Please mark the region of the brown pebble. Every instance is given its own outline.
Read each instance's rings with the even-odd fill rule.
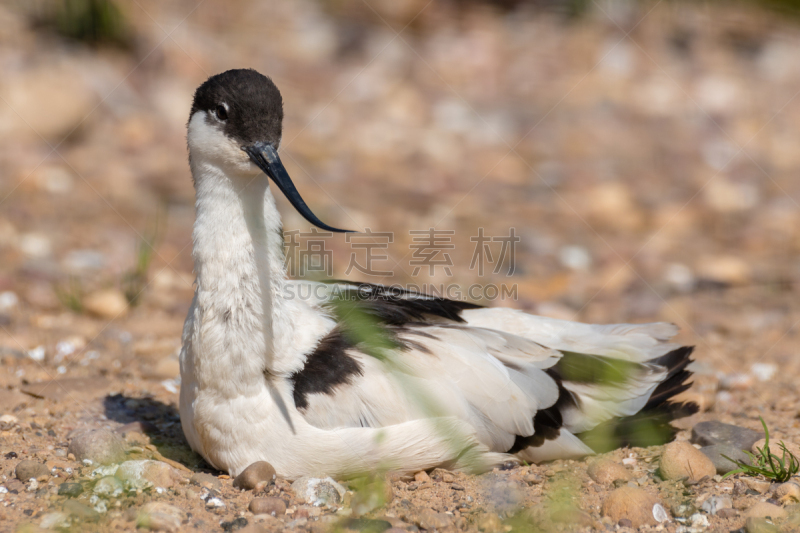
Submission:
[[[783,508],[773,504],[765,502],[758,502],[747,510],[746,515],[748,517],[782,519],[788,515],[787,511]]]
[[[15,469],[15,475],[18,480],[26,483],[32,478],[38,481],[46,481],[50,476],[50,472],[46,465],[32,460],[23,460],[18,463]]]
[[[629,528],[633,527],[632,521],[627,518],[623,518],[618,521],[618,525],[621,527],[629,527]]]
[[[659,502],[657,498],[641,488],[636,487],[624,486],[613,491],[606,497],[602,505],[602,514],[610,518],[617,523],[624,518],[631,520],[633,527],[640,527],[644,525],[656,525],[657,523],[653,515],[653,506]]]
[[[452,522],[452,520],[450,516],[444,513],[439,513],[429,509],[427,509],[420,512],[415,519],[416,524],[421,528],[431,531],[435,529],[444,529],[450,526]]]
[[[250,502],[248,509],[254,514],[266,514],[274,516],[283,516],[286,511],[286,503],[281,499],[273,497],[261,497],[255,498]]]
[[[629,481],[632,477],[630,471],[621,464],[611,460],[598,460],[591,463],[588,467],[588,475],[597,483],[606,485],[612,483],[617,480]]]
[[[222,486],[221,481],[214,476],[209,474],[203,473],[197,473],[191,476],[190,481],[192,484],[203,487],[207,489],[215,489],[219,490]]]
[[[738,516],[738,511],[732,508],[725,508],[723,509],[719,509],[716,514],[719,518],[725,519],[734,518]]]
[[[662,453],[659,470],[662,477],[668,480],[674,480],[687,479],[691,481],[698,481],[707,476],[712,477],[716,475],[716,468],[711,460],[696,448],[687,442],[676,441],[667,445]]]
[[[426,471],[419,471],[421,472],[417,472],[414,476],[415,481],[419,483],[428,482],[430,481],[430,478]]]
[[[264,484],[262,488],[275,482],[276,476],[276,471],[272,465],[265,461],[258,461],[251,464],[234,479],[233,486],[240,489],[251,490],[255,489],[260,483]]]
[[[110,431],[102,429],[92,429],[83,431],[72,438],[68,449],[79,461],[90,460],[95,464],[106,464],[119,463],[125,460],[125,453],[122,439],[119,435]]]

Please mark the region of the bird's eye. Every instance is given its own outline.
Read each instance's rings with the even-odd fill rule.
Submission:
[[[218,119],[222,121],[223,121],[227,120],[228,116],[227,108],[223,105],[218,105],[215,109],[215,113]]]

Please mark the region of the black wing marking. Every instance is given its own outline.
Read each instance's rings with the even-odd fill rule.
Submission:
[[[411,322],[424,322],[432,316],[443,318],[459,323],[465,322],[460,315],[463,310],[480,308],[481,306],[470,302],[453,300],[412,291],[393,286],[385,286],[367,283],[334,280],[324,282],[330,285],[331,302],[328,306],[336,313],[336,302],[352,302],[363,312],[375,318],[378,322],[398,327]]]

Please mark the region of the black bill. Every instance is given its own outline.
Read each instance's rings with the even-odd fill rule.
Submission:
[[[252,146],[241,147],[252,160],[266,175],[270,177],[294,207],[308,222],[321,229],[333,232],[351,232],[351,230],[345,230],[332,227],[322,222],[309,208],[300,195],[283,165],[276,150],[271,144],[258,142]]]

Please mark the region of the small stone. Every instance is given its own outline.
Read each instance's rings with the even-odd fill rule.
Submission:
[[[770,441],[770,452],[782,459],[784,453],[783,448],[779,445],[782,443],[786,448],[787,453],[786,456],[788,459],[788,454],[790,453],[800,460],[800,446],[790,441],[783,441],[779,439],[771,438]],[[752,446],[750,452],[757,455],[760,454],[759,449],[763,448],[766,443],[766,440],[762,438],[755,442]]]
[[[99,515],[95,510],[84,504],[73,499],[65,500],[63,510],[72,516],[82,520],[95,520]]]
[[[123,462],[116,471],[115,476],[122,481],[126,481],[137,487],[142,487],[147,482],[151,483],[154,487],[171,488],[180,482],[183,477],[176,469],[161,461],[151,460],[133,460]]]
[[[231,532],[242,531],[248,524],[247,518],[241,517],[237,517],[236,519],[229,521],[224,521],[220,523],[221,528],[226,532]]]
[[[294,482],[291,486],[293,491],[299,500],[310,505],[316,506],[337,507],[342,503],[346,490],[339,484],[329,477],[323,478],[301,477]]]
[[[258,461],[251,464],[236,477],[233,482],[233,487],[248,490],[252,490],[259,486],[266,487],[274,483],[276,476],[276,471],[272,465],[265,461]]]
[[[736,460],[751,464],[751,459],[743,450],[739,449],[732,445],[728,444],[716,444],[701,448],[700,451],[710,459],[715,466],[717,474],[723,475],[738,468],[736,464],[723,456]]]
[[[50,476],[50,472],[46,465],[36,461],[30,460],[23,460],[17,464],[15,471],[15,475],[18,480],[26,483],[31,479],[35,479],[38,481],[46,481]]]
[[[710,525],[707,516],[703,514],[699,513],[695,513],[689,517],[691,524],[693,529],[698,530],[702,530],[706,528]]]
[[[698,481],[706,476],[713,477],[716,473],[716,468],[710,459],[697,449],[687,442],[675,441],[665,447],[661,457],[659,472],[664,479],[671,480],[687,479],[691,481]]]
[[[431,481],[429,476],[426,471],[422,471],[415,473],[414,478],[417,483],[422,483]]]
[[[106,476],[97,481],[93,490],[94,493],[102,496],[111,497],[116,497],[123,493],[124,488],[122,482],[114,476]]]
[[[755,442],[764,437],[763,432],[753,430],[716,421],[707,421],[696,424],[692,430],[691,442],[703,446],[708,446],[716,444],[729,444],[740,450],[749,450]]]
[[[765,502],[757,502],[747,510],[746,515],[748,517],[763,518],[769,518],[776,520],[786,518],[788,514],[784,508]]]
[[[217,490],[221,489],[222,485],[220,480],[216,477],[212,475],[205,473],[197,473],[191,476],[190,481],[193,484],[208,489],[213,489]]]
[[[286,511],[286,503],[281,499],[273,497],[261,497],[255,498],[250,502],[248,509],[254,514],[265,514],[275,516],[283,516]]]
[[[415,519],[416,525],[421,528],[430,531],[437,529],[443,529],[447,528],[452,524],[452,520],[450,516],[444,513],[439,513],[429,509],[425,509],[419,513]]]
[[[748,517],[745,524],[745,529],[747,533],[777,533],[781,530],[775,525],[766,519],[757,517]]]
[[[617,480],[623,480],[627,482],[631,479],[631,474],[629,470],[622,465],[614,461],[606,459],[601,459],[590,464],[588,468],[588,473],[592,480],[603,485],[607,485],[612,483]]]
[[[79,496],[83,491],[83,486],[79,483],[62,483],[58,488],[58,496],[65,496],[73,498]]]
[[[800,485],[795,482],[786,482],[777,486],[772,495],[779,500],[782,504],[795,503],[800,502]]]
[[[114,319],[125,315],[128,310],[128,302],[123,293],[116,289],[106,289],[89,294],[83,301],[83,308],[89,313],[98,317],[108,319]]]
[[[532,473],[528,473],[523,477],[523,481],[530,485],[536,485],[540,484],[544,481],[543,477],[537,474]]]
[[[703,503],[701,507],[702,510],[712,515],[717,515],[720,510],[725,509],[729,509],[733,507],[732,498],[725,496],[712,496]]]
[[[7,414],[3,414],[5,415],[0,416],[0,431],[7,431],[15,427],[18,423],[18,419],[13,415]]]
[[[759,494],[763,494],[767,492],[772,486],[771,482],[752,478],[744,478],[744,482],[747,487],[752,490]]]
[[[617,523],[624,518],[630,519],[633,527],[639,528],[644,525],[657,525],[653,512],[654,506],[659,503],[656,497],[640,488],[624,486],[609,493],[602,505],[602,514]]]
[[[659,523],[669,522],[669,516],[665,508],[661,504],[657,503],[653,507],[653,516],[655,520]]]
[[[722,508],[717,511],[717,516],[723,519],[729,519],[734,518],[738,516],[738,510],[731,508]]]
[[[225,504],[219,497],[213,497],[206,500],[206,509],[215,509],[224,508]]]
[[[627,518],[622,518],[617,523],[619,527],[625,527],[632,528],[633,524],[631,520]]]
[[[43,515],[39,524],[42,529],[68,529],[70,524],[68,514],[60,512],[51,512]]]
[[[178,508],[162,502],[150,502],[143,506],[137,518],[136,527],[155,531],[174,532],[180,528],[183,517],[183,512]]]
[[[462,485],[454,483],[451,485],[451,489],[453,490],[460,491],[464,491],[465,489]]]
[[[125,457],[123,442],[121,438],[113,432],[101,429],[83,431],[73,437],[69,445],[68,451],[74,455],[81,462],[88,459],[93,463],[102,464],[107,464],[118,463],[124,461]]]

